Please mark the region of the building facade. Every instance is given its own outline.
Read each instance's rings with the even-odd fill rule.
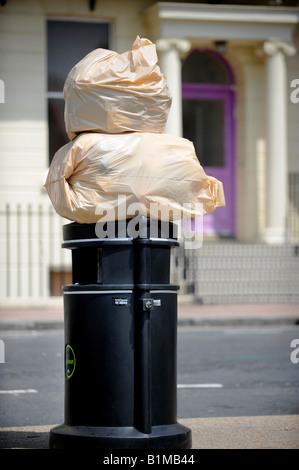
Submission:
[[[57,276],[68,275],[70,260],[68,254],[61,255],[59,243],[61,221],[52,212],[43,186],[49,165],[55,151],[66,142],[63,118],[63,83],[70,68],[92,49],[102,47],[122,52],[130,50],[136,36],[147,37],[157,45],[160,66],[167,78],[173,102],[165,132],[185,137],[194,142],[199,160],[208,174],[223,181],[227,205],[204,217],[204,243],[229,241],[234,244],[253,244],[295,246],[299,239],[299,54],[299,8],[295,2],[286,2],[287,6],[271,6],[264,2],[246,6],[245,1],[218,5],[196,2],[160,2],[141,0],[88,1],[6,0],[0,5],[0,138],[1,252],[0,267],[3,280],[0,295],[1,299],[47,299],[57,292]],[[194,294],[197,288],[192,280]]]

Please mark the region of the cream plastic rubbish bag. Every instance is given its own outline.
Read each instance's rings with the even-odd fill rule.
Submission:
[[[105,213],[105,220],[120,220],[138,215],[167,220],[176,220],[186,217],[202,216],[225,204],[222,183],[206,175],[197,158],[193,144],[188,140],[163,133],[171,101],[165,78],[158,67],[155,45],[148,40],[137,37],[133,45],[133,50],[122,54],[100,49],[91,52],[70,71],[64,86],[66,128],[71,141],[56,152],[49,170],[45,186],[56,212],[65,218],[81,223],[97,223]]]

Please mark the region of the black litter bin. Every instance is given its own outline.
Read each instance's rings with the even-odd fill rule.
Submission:
[[[81,448],[130,449],[191,449],[191,430],[177,422],[177,364],[176,360],[177,338],[177,286],[170,284],[170,249],[178,244],[174,231],[175,225],[160,222],[153,238],[150,219],[140,218],[138,225],[139,237],[130,236],[127,222],[115,222],[115,238],[97,238],[95,224],[85,224],[71,223],[63,227],[64,248],[72,249],[72,266],[73,284],[64,287],[65,350],[65,422],[50,431],[50,448],[65,449]]]

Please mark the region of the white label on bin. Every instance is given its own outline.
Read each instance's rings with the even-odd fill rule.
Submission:
[[[113,299],[113,304],[116,305],[121,305],[119,306],[127,305],[129,304],[129,300],[125,298],[117,298]]]

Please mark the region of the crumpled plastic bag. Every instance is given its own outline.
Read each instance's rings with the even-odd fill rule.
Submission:
[[[167,87],[165,78],[157,64],[156,48],[149,40],[136,37],[132,50],[122,54],[102,49],[96,49],[83,58],[69,73],[64,86],[65,110],[65,123],[67,133],[71,140],[78,134],[82,132],[99,132],[112,133],[135,132],[163,132],[171,104],[171,96]]]
[[[138,215],[165,220],[176,220],[186,217],[200,216],[213,211],[216,207],[225,205],[222,183],[206,175],[197,158],[193,144],[189,141],[163,132],[171,102],[171,98],[165,79],[158,66],[155,46],[148,40],[137,37],[132,50],[123,54],[100,49],[91,52],[70,71],[64,86],[66,128],[71,141],[56,152],[49,170],[45,186],[56,212],[65,218],[81,223],[97,223],[104,214],[106,220],[121,220]]]

